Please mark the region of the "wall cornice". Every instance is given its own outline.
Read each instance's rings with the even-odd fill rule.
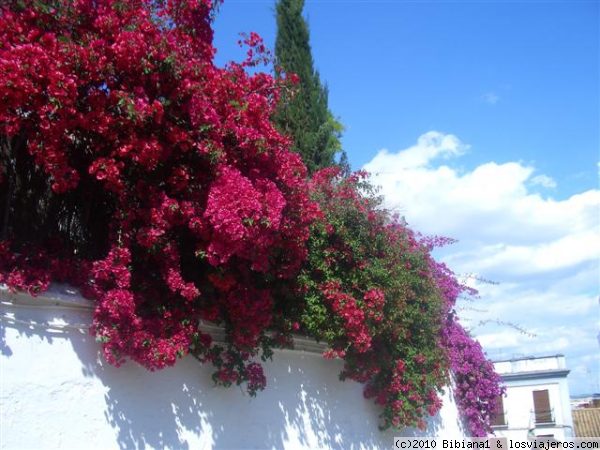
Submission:
[[[78,290],[69,286],[60,284],[52,284],[48,290],[34,297],[26,292],[12,292],[4,285],[0,285],[0,302],[2,306],[13,307],[49,308],[66,309],[81,311],[87,311],[91,314],[94,308],[93,302],[83,297]],[[284,350],[293,351],[302,351],[310,353],[321,354],[328,348],[326,344],[304,336],[293,335],[293,348]],[[199,325],[200,330],[210,335],[216,343],[224,343],[226,335],[224,327],[208,322],[200,320]],[[89,328],[91,324],[77,324],[75,328],[82,329]],[[11,320],[11,318],[2,314],[3,319]],[[74,324],[65,324],[71,326],[72,329]]]

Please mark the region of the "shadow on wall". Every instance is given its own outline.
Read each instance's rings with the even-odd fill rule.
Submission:
[[[362,398],[360,386],[353,383],[341,383],[337,378],[339,365],[322,359],[319,355],[311,355],[289,352],[277,352],[272,363],[264,364],[269,386],[254,398],[249,397],[240,387],[222,388],[216,387],[211,379],[212,367],[202,365],[193,358],[184,358],[176,367],[152,373],[130,362],[118,369],[90,358],[90,350],[96,355],[95,343],[87,339],[73,341],[74,348],[84,364],[86,376],[98,377],[107,390],[104,396],[106,403],[105,417],[110,426],[118,432],[117,439],[120,448],[179,448],[183,449],[210,448],[244,449],[251,448],[325,448],[340,449],[389,447],[393,439],[393,432],[381,433],[377,427],[377,410]]]
[[[73,328],[53,329],[50,324],[58,322],[84,324],[90,322],[90,312],[30,308],[11,308],[8,321],[4,304],[1,336],[4,341],[1,359],[4,376],[2,381],[3,403],[2,421],[8,425],[3,437],[9,448],[11,442],[47,448],[81,448],[81,442],[87,442],[86,448],[169,448],[178,449],[223,448],[239,449],[254,448],[329,448],[336,449],[391,448],[394,435],[415,436],[434,436],[442,433],[456,435],[454,424],[444,431],[445,420],[438,416],[431,420],[425,433],[412,430],[380,432],[377,427],[379,412],[373,403],[362,398],[362,385],[337,380],[342,362],[326,360],[319,355],[292,351],[276,351],[273,362],[264,364],[269,386],[254,399],[237,387],[216,388],[211,378],[212,367],[202,365],[192,357],[183,358],[175,367],[152,373],[131,362],[115,369],[99,358],[99,347],[94,338]],[[32,419],[42,411],[45,423],[32,428]],[[36,322],[35,328],[26,324]]]

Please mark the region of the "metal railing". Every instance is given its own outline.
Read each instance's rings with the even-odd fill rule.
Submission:
[[[531,410],[531,422],[536,425],[555,425],[555,419],[554,408],[549,410]]]

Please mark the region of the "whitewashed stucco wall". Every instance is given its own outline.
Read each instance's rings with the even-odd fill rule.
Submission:
[[[361,384],[337,380],[342,362],[323,359],[320,354],[308,351],[276,351],[273,362],[264,363],[269,387],[253,399],[239,389],[215,387],[211,379],[212,368],[201,364],[192,357],[183,358],[175,367],[152,373],[130,362],[118,369],[108,365],[99,355],[99,346],[85,328],[91,322],[91,312],[84,299],[55,290],[51,295],[36,299],[0,292],[2,315],[0,334],[0,445],[2,449],[99,449],[136,448],[200,449],[223,448],[233,449],[326,448],[340,449],[391,448],[396,431],[380,432],[377,427],[378,410],[371,402],[363,399]],[[401,435],[463,437],[464,433],[453,401],[447,392],[441,414],[430,420],[428,430],[422,433],[407,428]]]

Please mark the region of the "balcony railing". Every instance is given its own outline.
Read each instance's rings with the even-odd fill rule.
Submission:
[[[532,419],[532,423],[536,425],[555,425],[555,419],[554,408],[549,410],[531,410]]]

